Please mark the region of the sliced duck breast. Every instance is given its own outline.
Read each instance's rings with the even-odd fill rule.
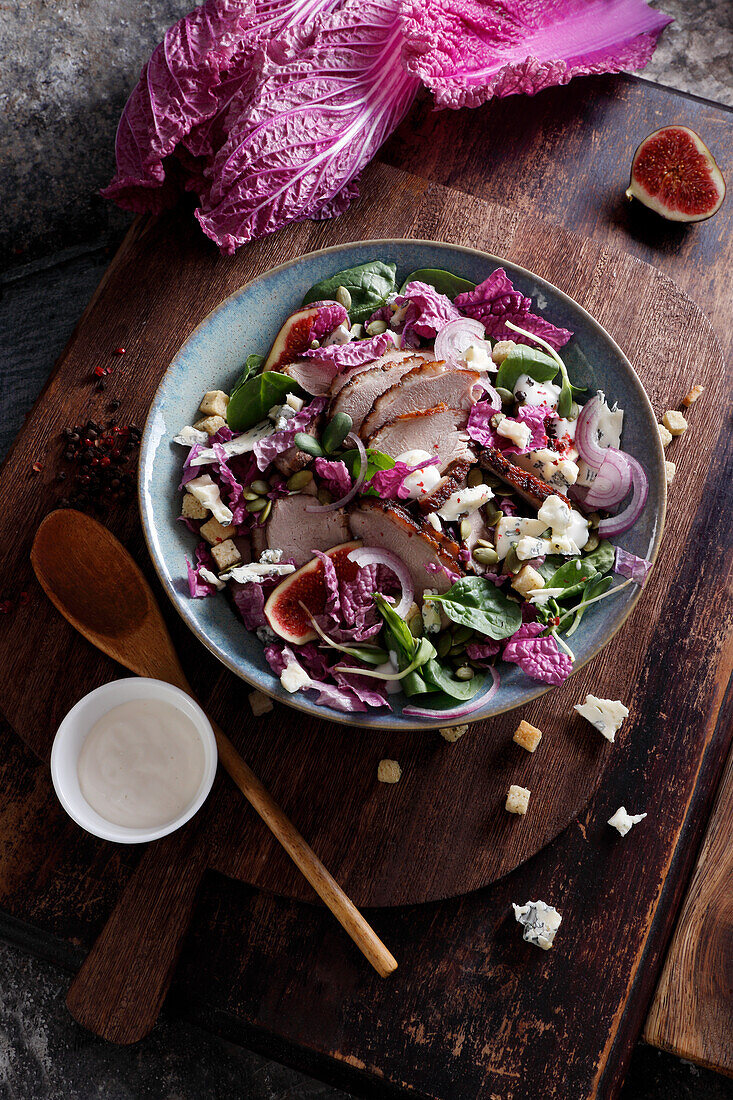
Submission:
[[[424,497],[419,498],[417,502],[420,510],[424,515],[438,511],[453,493],[464,487],[466,479],[472,464],[470,459],[457,459],[449,464],[440,480],[432,491]]]
[[[477,372],[469,370],[453,370],[440,360],[420,364],[403,375],[400,380],[378,396],[360,428],[360,434],[365,438],[377,431],[382,425],[400,415],[435,407],[439,404],[444,404],[451,408],[470,408],[473,403],[472,391],[480,376]]]
[[[392,349],[373,361],[348,368],[336,375],[331,384],[329,391],[332,399],[336,397],[340,390],[358,374],[363,372],[388,363],[400,362],[412,358],[421,358],[425,361],[433,359],[432,350],[404,350]]]
[[[290,377],[300,385],[303,390],[312,395],[319,396],[327,393],[332,382],[338,371],[337,365],[331,362],[312,359],[303,359],[289,364],[281,368],[279,372]]]
[[[494,473],[511,486],[536,510],[551,496],[558,496],[572,508],[571,501],[558,489],[518,466],[499,450],[491,446],[486,446],[481,450],[478,461],[481,467]]]
[[[311,512],[307,510],[316,503],[311,495],[296,494],[274,501],[272,511],[266,526],[267,546],[271,549],[281,549],[285,558],[294,560],[298,567],[313,559],[313,550],[324,551],[351,539],[348,516],[345,509]]]
[[[441,540],[428,524],[417,521],[402,507],[394,502],[365,498],[349,507],[349,521],[353,537],[361,539],[366,547],[371,546],[389,550],[396,554],[409,569],[418,599],[426,588],[436,589],[441,593],[447,591],[453,583],[441,566],[454,573],[462,574],[463,570],[458,558],[450,550],[457,545],[447,539]]]
[[[473,462],[475,458],[468,444],[468,438],[464,430],[467,420],[467,411],[463,409],[452,409],[442,403],[435,407],[413,413],[404,414],[387,422],[367,439],[368,446],[388,454],[395,459],[404,452],[419,449],[440,457],[440,472],[444,473],[452,462],[461,459]]]
[[[331,402],[328,414],[330,418],[340,412],[346,413],[351,417],[354,431],[358,431],[364,419],[371,410],[377,398],[399,380],[405,374],[422,363],[422,358],[410,354],[409,358],[382,363],[356,375],[342,388]]]

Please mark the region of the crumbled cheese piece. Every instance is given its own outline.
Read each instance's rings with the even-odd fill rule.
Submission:
[[[506,810],[511,813],[522,815],[526,814],[531,791],[520,786],[512,784],[509,788],[505,806]]]
[[[526,374],[522,374],[518,378],[513,391],[515,397],[518,402],[531,406],[545,406],[551,409],[556,408],[562,387],[549,381],[540,383]]]
[[[205,393],[198,410],[206,416],[218,416],[226,418],[227,408],[229,401],[229,397],[224,391],[218,390],[215,390]]]
[[[207,438],[216,434],[221,428],[226,426],[227,423],[224,417],[218,416],[209,416],[195,421],[194,428],[197,430],[206,433]]]
[[[441,621],[439,609],[429,602],[430,597],[438,594],[437,588],[424,589],[423,596],[423,603],[422,612],[423,622],[426,633],[438,633],[441,628]]]
[[[231,568],[241,562],[241,557],[240,553],[232,539],[228,539],[211,547],[211,554],[220,572],[231,570]]]
[[[568,457],[563,457],[556,451],[544,448],[529,451],[525,454],[513,455],[512,460],[522,468],[534,473],[547,483],[556,487],[565,493],[578,480],[579,468],[577,462]]]
[[[591,694],[587,694],[583,704],[575,704],[574,709],[591,723],[608,740],[612,742],[615,740],[615,734],[620,728],[624,719],[629,716],[629,710],[621,701],[598,698]]]
[[[393,677],[399,674],[398,655],[394,652],[390,652],[388,660],[375,667],[374,671],[379,672]],[[383,681],[383,685],[387,694],[398,694],[402,689],[401,681],[392,679]]]
[[[437,511],[437,515],[445,521],[455,521],[459,516],[467,514],[477,510],[493,498],[493,490],[487,485],[483,483],[477,486],[460,489],[453,493]]]
[[[670,431],[662,424],[658,424],[657,426],[660,438],[663,448],[666,448],[671,442],[673,437]]]
[[[434,512],[430,512],[425,517],[426,521],[438,532],[442,532],[442,525],[439,516]]]
[[[536,606],[541,606],[547,603],[551,598],[556,598],[566,590],[560,587],[545,587],[545,588],[531,592],[528,598],[529,602]]]
[[[622,805],[608,821],[608,824],[615,828],[619,832],[621,836],[625,836],[635,824],[640,823],[647,815],[646,813],[635,815],[629,815]]]
[[[523,535],[537,537],[542,535],[547,528],[547,524],[540,520],[523,517],[508,516],[501,519],[495,526],[495,545],[499,560],[505,558],[511,546],[515,544]]]
[[[256,635],[263,645],[266,645],[277,640],[277,636],[270,626],[266,625],[258,626],[255,631]]]
[[[549,950],[552,946],[557,931],[561,923],[562,917],[556,909],[539,900],[535,902],[531,901],[522,906],[513,904],[515,919],[524,927],[523,936],[524,940],[539,947],[544,950]]]
[[[542,737],[542,732],[537,728],[524,720],[522,720],[513,735],[513,741],[528,751],[532,753],[536,750]]]
[[[492,352],[492,358],[495,364],[501,365],[508,356],[517,346],[515,342],[511,340],[499,340],[494,346]]]
[[[553,534],[549,541],[550,545],[550,551],[561,555],[570,556],[578,554],[580,549],[573,539],[566,534],[558,535]]]
[[[510,440],[514,445],[523,450],[526,450],[532,438],[532,431],[528,424],[514,421],[506,417],[498,424],[496,430],[497,434]]]
[[[538,519],[544,522],[546,526],[551,528],[553,533],[562,534],[567,530],[571,523],[571,508],[561,497],[554,495],[547,498],[540,507],[538,511]]]
[[[573,509],[557,495],[553,495],[543,502],[538,511],[538,519],[552,529],[552,550],[558,553],[567,554],[577,554],[587,542],[589,537],[589,527],[588,522],[580,513]]]
[[[468,730],[469,724],[459,725],[459,726],[440,728],[439,733],[444,740],[450,743],[454,743],[460,739]]]
[[[480,341],[469,346],[466,350],[463,357],[468,367],[479,372],[496,371],[497,367],[496,363],[492,356],[491,344],[486,341]]]
[[[540,539],[528,536],[523,536],[517,543],[515,549],[516,554],[519,559],[524,561],[528,561],[534,558],[540,557],[548,553],[549,549],[547,540]]]
[[[188,482],[185,490],[190,493],[212,512],[222,525],[231,524],[233,516],[231,511],[222,500],[219,488],[208,474],[204,474]]]
[[[696,383],[688,392],[683,399],[682,402],[685,407],[688,407],[698,400],[704,391],[704,386]]]
[[[291,661],[282,672],[280,676],[280,681],[283,688],[290,693],[294,693],[302,688],[307,687],[312,683],[311,679],[301,665],[296,661]]]
[[[261,581],[263,577],[272,576],[286,576],[295,571],[295,566],[291,564],[265,564],[249,563],[232,569],[227,575],[226,579],[230,578],[240,583],[257,582]]]
[[[278,564],[282,561],[283,553],[283,549],[267,549],[261,552],[259,560],[261,564]]]
[[[354,338],[348,322],[343,322],[332,331],[322,342],[322,346],[341,345],[348,343]]]
[[[400,780],[402,772],[401,765],[395,760],[387,759],[383,759],[378,763],[377,778],[379,782],[390,784],[396,783]]]
[[[194,426],[188,425],[182,428],[178,434],[174,437],[173,442],[181,445],[190,447],[196,444],[202,445],[208,441],[208,436],[205,430],[198,429]]]
[[[248,698],[253,715],[259,717],[267,713],[272,712],[274,708],[272,699],[258,690],[256,690],[248,694]]]
[[[217,590],[221,590],[226,587],[225,582],[218,577],[210,570],[204,566],[200,566],[198,570],[198,574],[201,579],[214,586]]]
[[[286,396],[286,404],[297,413],[303,409],[304,405],[304,400],[296,395],[291,393]]]
[[[670,485],[674,480],[676,473],[676,465],[673,461],[665,460],[665,471],[667,484]]]
[[[668,430],[672,436],[681,436],[687,429],[688,425],[686,419],[679,411],[673,410],[667,410],[662,418],[662,423]]]
[[[264,420],[247,431],[220,445],[227,458],[251,452],[257,442],[271,434],[276,430],[274,425],[268,420]],[[201,466],[217,461],[217,456],[212,448],[206,448],[191,460],[190,466]]]
[[[181,514],[185,518],[194,520],[205,519],[209,513],[207,508],[195,497],[191,494],[186,492],[183,497]]]
[[[539,572],[529,565],[524,565],[513,578],[511,585],[523,598],[527,599],[531,593],[544,587],[544,580]]]
[[[205,540],[211,545],[215,545],[229,539],[233,538],[236,534],[236,526],[230,524],[225,526],[220,523],[214,516],[201,526],[200,533]]]

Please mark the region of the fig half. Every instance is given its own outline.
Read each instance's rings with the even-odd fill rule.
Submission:
[[[324,614],[328,595],[325,580],[325,570],[321,559],[315,558],[288,576],[273,590],[265,604],[264,613],[272,630],[288,643],[299,645],[318,638],[308,614],[301,605],[305,605],[312,615]],[[348,554],[362,545],[361,541],[356,540],[338,545],[325,552],[332,562],[339,580],[351,581],[355,579],[360,568],[348,558]]]
[[[632,163],[630,184],[626,192],[627,198],[634,198],[666,219],[679,222],[696,222],[712,217],[720,207],[725,197],[726,188],[723,176],[713,156],[698,134],[686,126],[671,125],[652,132],[637,148]]]

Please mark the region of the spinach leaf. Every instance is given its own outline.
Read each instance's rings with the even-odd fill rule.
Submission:
[[[227,420],[230,428],[236,431],[243,431],[266,419],[268,412],[273,406],[281,404],[288,393],[299,392],[300,388],[293,379],[280,373],[268,371],[251,377],[232,393],[227,409]]]
[[[562,593],[557,596],[558,601],[580,593],[589,579],[598,573],[592,563],[588,563],[587,559],[573,558],[564,562],[547,581],[546,587],[563,589]]]
[[[511,636],[518,630],[521,624],[521,607],[502,593],[500,589],[487,579],[479,577],[466,577],[454,583],[448,591],[441,596],[430,597],[432,602],[438,603],[452,621],[472,628],[496,640]]]
[[[372,313],[385,303],[389,295],[396,289],[396,264],[376,260],[346,269],[316,283],[306,293],[303,300],[303,305],[322,300],[334,300],[337,289],[341,286],[348,290],[351,297],[351,306],[348,312],[352,323],[362,323],[370,317]]]
[[[487,684],[488,673],[481,674],[477,673],[470,681],[460,681],[451,676],[450,672],[440,664],[438,660],[431,658],[424,667],[424,678],[428,684],[430,689],[440,690],[455,700],[464,701],[471,698]]]
[[[246,358],[244,366],[240,375],[232,389],[232,394],[250,378],[259,372],[265,360],[264,356],[257,354],[251,354]]]
[[[614,565],[615,557],[615,547],[607,540],[602,540],[596,549],[585,556],[584,561],[592,565],[599,573],[604,574],[610,571]]]
[[[544,352],[524,345],[517,345],[502,363],[496,377],[495,385],[513,392],[516,382],[521,375],[526,374],[538,382],[551,381],[555,376],[559,368],[557,362]]]
[[[395,465],[395,461],[391,456],[367,447],[367,466],[366,481],[370,480],[378,471],[390,469]],[[342,453],[340,457],[345,463],[352,478],[357,476],[360,466],[359,451],[353,448]],[[369,490],[368,495],[378,495],[375,491]]]
[[[396,615],[393,608],[380,593],[375,593],[374,600],[378,611],[384,621],[385,648],[396,654],[399,671],[401,671],[413,662],[418,652],[418,644],[404,621]],[[400,681],[403,692],[408,696],[425,693],[432,690],[416,669]],[[435,649],[424,637],[421,642],[424,659],[424,663],[437,656]]]
[[[590,578],[584,587],[580,603],[575,612],[572,624],[566,633],[569,638],[575,632],[579,625],[585,610],[585,604],[595,597],[601,595],[609,589],[613,582],[613,577],[597,573]],[[570,613],[566,613],[561,619],[558,629],[564,629],[563,623]]]
[[[547,585],[550,579],[553,575],[565,561],[564,557],[557,555],[553,555],[545,558],[544,562],[535,567],[540,574]]]
[[[428,284],[440,293],[444,294],[452,300],[460,294],[475,289],[476,284],[459,277],[444,269],[433,269],[429,268],[415,270],[405,279],[400,289],[400,294],[404,294],[405,288],[410,282],[419,281]]]

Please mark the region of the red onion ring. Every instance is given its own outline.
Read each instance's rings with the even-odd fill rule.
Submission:
[[[459,318],[445,325],[437,334],[434,345],[435,360],[443,360],[452,368],[465,367],[464,355],[468,348],[478,340],[485,340],[485,328],[479,321],[471,318]]]
[[[610,447],[604,450],[604,458],[602,464],[583,501],[584,506],[593,510],[600,508],[605,510],[621,503],[627,495],[632,485],[632,473],[625,452]]]
[[[603,537],[613,537],[623,533],[631,528],[638,518],[644,507],[648,496],[648,478],[643,468],[638,461],[626,453],[625,458],[631,469],[633,491],[631,499],[627,507],[617,515],[601,520],[598,527],[598,533]]]
[[[414,584],[408,568],[402,560],[393,552],[385,549],[374,547],[362,547],[351,552],[347,555],[348,559],[355,562],[358,566],[363,567],[370,565],[383,565],[390,569],[396,576],[402,589],[401,599],[394,609],[395,613],[403,618],[414,602]]]
[[[324,513],[333,511],[347,504],[360,490],[365,480],[367,471],[368,461],[366,449],[361,439],[353,433],[349,433],[346,437],[345,442],[352,441],[359,452],[360,462],[359,472],[351,488],[346,495],[339,500],[325,505],[316,505],[306,506],[306,511],[310,513]]]
[[[493,685],[488,691],[457,707],[441,710],[409,706],[403,707],[402,714],[409,717],[414,717],[451,720],[463,718],[479,709],[495,695],[500,686],[500,675],[492,665],[487,667],[493,679]]]
[[[500,411],[502,407],[502,402],[500,396],[492,385],[484,377],[480,377],[473,386],[479,387],[485,391],[489,398],[485,403],[489,404],[494,411]]]
[[[575,444],[582,459],[591,467],[596,470],[600,469],[606,453],[606,449],[600,446],[597,439],[597,426],[603,402],[597,394],[583,406],[578,417],[575,435]]]

